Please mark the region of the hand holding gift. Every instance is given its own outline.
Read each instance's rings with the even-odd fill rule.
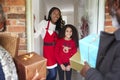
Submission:
[[[84,65],[80,72],[81,75],[85,77],[86,75],[86,73],[90,68],[89,64],[86,62],[84,62]]]

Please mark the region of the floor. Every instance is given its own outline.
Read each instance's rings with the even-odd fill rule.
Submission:
[[[82,76],[81,77],[80,72],[78,72],[74,70],[73,69],[72,75],[72,79],[70,80],[84,80]],[[58,78],[58,75],[56,80],[60,80]]]

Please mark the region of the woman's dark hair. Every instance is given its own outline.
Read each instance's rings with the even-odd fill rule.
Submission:
[[[58,37],[63,38],[65,37],[65,32],[67,28],[71,28],[72,30],[72,34],[71,38],[75,41],[77,47],[79,47],[79,45],[78,40],[79,40],[78,36],[78,32],[76,28],[74,28],[76,27],[70,24],[66,24],[66,26],[65,24],[60,33],[60,36]]]
[[[46,20],[50,21],[51,19],[51,15],[54,10],[58,10],[60,14],[60,17],[55,24],[56,24],[56,29],[54,30],[58,31],[58,34],[60,32],[62,27],[61,24],[62,18],[60,9],[56,7],[52,7],[49,12],[48,17],[48,19]]]

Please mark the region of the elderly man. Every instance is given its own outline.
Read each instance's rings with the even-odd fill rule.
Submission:
[[[108,4],[109,12],[112,18],[112,22],[113,26],[117,28],[115,32],[113,34],[105,32],[101,32],[100,37],[100,42],[98,54],[97,59],[96,68],[91,68],[86,61],[85,64],[83,68],[80,73],[84,78],[85,76],[85,80],[120,80],[120,0],[108,0]]]

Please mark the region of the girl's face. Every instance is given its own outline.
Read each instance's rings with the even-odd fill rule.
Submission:
[[[66,40],[70,40],[72,35],[72,30],[69,26],[67,29],[66,27],[65,34],[65,38]]]
[[[51,14],[51,21],[52,23],[56,23],[59,18],[60,18],[60,14],[59,10],[55,9]]]

